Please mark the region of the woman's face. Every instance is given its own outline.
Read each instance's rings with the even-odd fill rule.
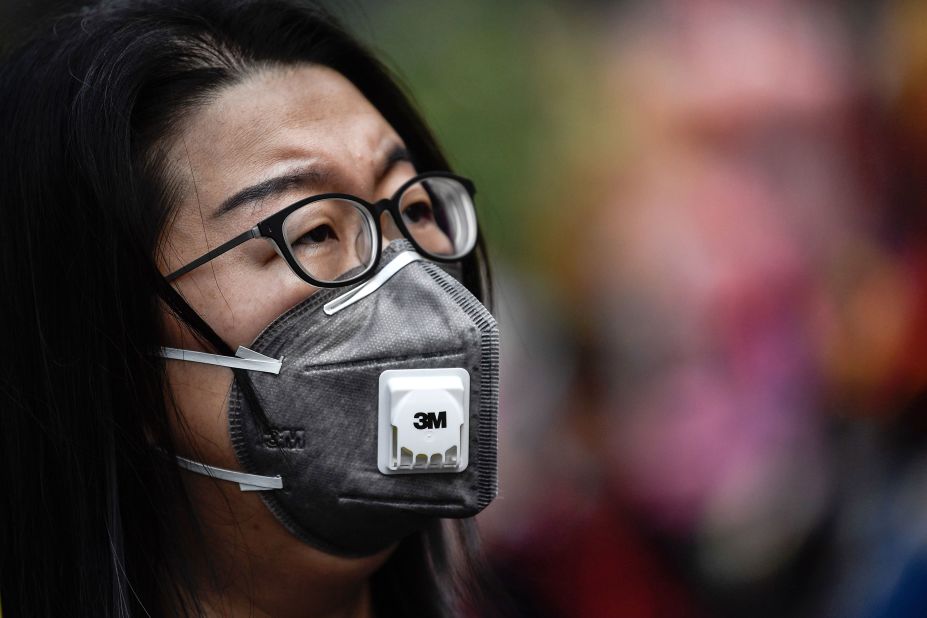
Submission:
[[[260,220],[302,198],[324,192],[350,193],[372,202],[389,196],[416,173],[396,132],[354,86],[336,71],[318,66],[302,66],[266,69],[220,92],[216,98],[190,116],[169,149],[170,164],[183,189],[176,217],[167,231],[161,272],[169,273],[255,225]],[[317,290],[296,276],[267,239],[252,239],[176,280],[175,285],[193,309],[233,348],[250,344],[267,324]],[[232,376],[230,369],[168,360],[168,378],[179,413],[190,431],[175,431],[179,451],[211,465],[239,469],[228,437],[226,403]],[[206,478],[184,474],[195,502],[207,501],[217,492],[215,508],[233,511],[236,519],[246,517],[260,525],[261,552],[270,539],[282,546],[293,541],[253,494],[242,494],[233,483],[219,490]],[[169,346],[190,349],[202,349],[185,328],[165,312]],[[272,194],[228,208],[229,199],[247,189],[273,178],[281,178]],[[384,233],[392,238],[395,230],[391,220],[384,220]]]
[[[397,133],[345,77],[326,67],[304,66],[266,70],[222,92],[216,100],[192,116],[170,152],[174,171],[187,184],[174,223],[167,233],[163,269],[168,273],[253,226],[256,222],[302,198],[324,192],[350,193],[371,201],[390,196],[415,172]],[[266,324],[316,290],[296,276],[267,239],[251,240],[180,278],[176,286],[191,305],[232,347],[249,344]],[[275,193],[229,207],[228,201],[244,190],[271,179],[281,179]],[[393,238],[391,218],[383,217],[384,232]]]

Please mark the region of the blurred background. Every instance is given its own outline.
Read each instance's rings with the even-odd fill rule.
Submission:
[[[497,314],[504,329],[500,497],[479,519],[493,567],[509,600],[509,615],[549,617],[822,616],[927,616],[927,24],[927,1],[846,2],[767,0],[695,0],[624,2],[394,0],[340,4],[338,9],[359,35],[384,54],[411,90],[460,172],[477,181],[483,225],[495,265]],[[477,614],[494,615],[503,604],[498,598]]]
[[[553,618],[616,616],[640,617],[927,616],[927,70],[927,1],[846,2],[768,0],[522,1],[353,0],[328,4],[400,74],[460,172],[474,179],[495,274],[495,310],[504,332],[500,496],[478,520],[500,589],[474,615]],[[0,24],[28,23],[52,3],[2,1]]]

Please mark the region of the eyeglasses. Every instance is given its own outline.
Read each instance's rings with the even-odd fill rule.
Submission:
[[[459,260],[471,252],[477,241],[477,222],[473,199],[476,189],[470,180],[445,172],[432,172],[416,176],[402,185],[392,197],[372,204],[353,195],[338,193],[326,193],[305,198],[288,206],[259,222],[250,229],[166,276],[167,281],[174,280],[250,239],[265,238],[271,241],[278,253],[298,276],[312,285],[320,287],[342,287],[361,280],[376,268],[381,254],[381,213],[388,211],[402,235],[409,240],[418,252],[434,260],[446,262]]]

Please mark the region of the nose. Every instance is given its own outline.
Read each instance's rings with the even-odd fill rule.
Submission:
[[[380,219],[382,235],[382,244],[384,248],[392,241],[403,237],[392,216],[388,211],[384,210],[380,215]]]

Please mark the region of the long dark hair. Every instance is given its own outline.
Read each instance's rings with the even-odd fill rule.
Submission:
[[[62,17],[7,56],[0,71],[0,319],[7,333],[0,374],[0,601],[7,616],[124,616],[198,613],[195,588],[177,549],[177,511],[193,515],[170,455],[172,450],[163,362],[153,354],[162,343],[162,307],[175,311],[209,345],[224,352],[224,343],[164,281],[154,264],[176,200],[176,183],[159,155],[165,143],[189,112],[258,67],[308,62],[332,67],[353,82],[403,138],[419,171],[449,168],[429,130],[387,70],[321,9],[282,0],[144,0],[102,3]],[[475,544],[471,521],[439,523],[405,540],[371,582],[377,615],[443,616],[460,611],[458,557],[472,558]],[[483,248],[464,263],[464,284],[481,299],[489,292]]]

